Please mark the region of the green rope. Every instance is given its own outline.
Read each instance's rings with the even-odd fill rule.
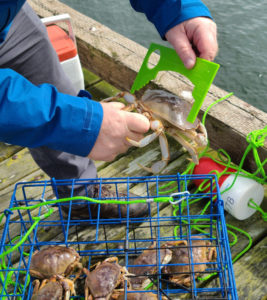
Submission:
[[[251,199],[250,200],[248,204],[249,207],[256,210],[262,214],[262,217],[264,221],[267,221],[267,212],[264,212],[262,208],[256,203]]]
[[[23,206],[10,208],[10,211],[21,210],[31,210],[45,206],[52,205],[58,203],[68,202],[77,200],[80,201],[82,200],[94,203],[105,204],[128,204],[141,203],[156,202],[154,203],[161,202],[169,202],[174,200],[173,197],[164,197],[144,199],[138,199],[129,201],[121,200],[99,200],[92,198],[81,196],[77,196],[75,197],[64,198],[53,200],[49,200],[30,206]],[[5,262],[5,257],[10,253],[16,250],[26,241],[28,237],[40,221],[49,217],[53,213],[53,209],[51,207],[46,213],[40,216],[36,217],[32,217],[34,222],[23,237],[12,247],[9,245],[6,246],[8,249],[0,255],[0,259],[2,263],[0,265],[0,271],[7,269]],[[1,281],[4,282],[4,286],[0,289],[0,294],[7,296],[6,290],[9,285],[14,285],[17,283],[12,280],[14,270],[10,269],[5,280],[3,273],[4,272],[0,272]],[[5,216],[5,212],[0,215],[0,225]],[[17,236],[11,242],[12,245],[20,236]],[[30,276],[27,279],[26,288],[30,281]],[[23,254],[28,255],[28,254],[23,252]],[[20,271],[22,273],[26,272]],[[19,289],[21,293],[21,289],[19,288]]]
[[[200,158],[204,156],[211,158],[211,159],[216,162],[226,167],[220,174],[216,169],[211,173],[216,174],[219,180],[221,176],[229,174],[236,174],[232,183],[228,188],[220,192],[222,194],[231,189],[235,183],[238,176],[242,176],[250,178],[262,184],[266,184],[267,178],[265,173],[264,166],[267,162],[267,159],[261,162],[257,149],[264,146],[264,142],[267,136],[267,125],[264,129],[256,130],[248,134],[247,139],[248,145],[244,153],[239,166],[236,166],[231,163],[231,158],[223,149],[219,149],[217,153],[220,160],[218,160],[208,153],[209,143],[203,151],[199,155]],[[232,248],[238,241],[238,237],[232,230],[236,231],[246,236],[248,240],[247,246],[235,256],[232,260],[233,263],[239,259],[243,255],[251,248],[253,241],[250,235],[245,231],[235,226],[227,224],[227,233],[233,237],[233,241],[229,243]],[[252,174],[242,169],[242,167],[247,156],[250,151],[252,151],[257,168],[257,170]],[[206,234],[205,228],[210,227],[210,225],[197,224],[204,219],[195,219],[190,226],[197,231]],[[177,183],[174,181],[160,187],[162,193],[175,192],[177,189]],[[202,121],[203,125],[205,125],[206,117],[210,109],[216,104],[228,98],[234,94],[232,92],[224,97],[219,99],[211,104],[204,113]],[[259,211],[262,215],[264,221],[267,221],[267,213],[265,212],[251,199],[248,205],[249,207]],[[205,190],[210,187],[210,180],[204,180],[196,190],[194,194]],[[195,165],[192,161],[181,175],[192,174],[195,167]],[[173,205],[173,215],[177,217],[177,213],[179,209],[179,205]],[[189,200],[188,205],[190,206],[202,199],[200,198]],[[205,206],[199,215],[204,215],[210,204],[210,202],[205,205]],[[217,272],[201,278],[201,280],[206,280],[217,274]],[[181,202],[181,214],[187,205],[187,202]],[[177,230],[181,227],[177,226],[174,229],[174,234],[175,238],[178,238]],[[211,200],[212,201],[217,200],[216,194]],[[229,171],[229,168],[236,170],[234,173]],[[181,190],[184,190],[184,185],[181,185]],[[186,220],[182,220],[183,223],[187,224]],[[166,191],[167,187],[172,187],[172,188]]]
[[[218,103],[227,99],[234,94],[232,92],[223,97],[213,102],[212,103],[212,104],[208,106],[208,107],[204,113],[202,118],[202,122],[205,127],[205,123],[206,117],[209,111],[212,107]]]
[[[4,270],[7,269],[4,258],[10,253],[18,249],[26,240],[30,234],[41,220],[48,217],[52,214],[53,210],[52,207],[50,210],[43,215],[38,217],[33,217],[31,218],[35,221],[27,231],[26,233],[17,244],[12,247],[8,245],[7,246],[9,249],[1,254],[0,257],[1,262],[0,266],[0,270]],[[3,273],[1,271],[1,281],[4,282],[4,286],[0,289],[0,294],[4,293],[4,295],[8,295],[6,293],[7,288],[11,283],[11,285],[15,285],[17,283],[12,280],[12,275],[13,277],[14,270],[10,269],[5,280]],[[5,215],[4,212],[0,217],[0,225]],[[30,277],[27,277],[26,287],[27,287],[30,281]],[[20,207],[15,207],[10,209],[11,211],[20,209]],[[21,237],[16,237],[10,242],[12,243]],[[33,209],[33,207],[27,207],[23,209]],[[24,270],[19,272],[25,274]],[[18,288],[21,293],[21,290],[19,286]],[[20,296],[19,299],[21,298]]]
[[[14,207],[10,209],[11,211],[16,210],[30,210],[38,208],[42,206],[46,206],[55,204],[60,203],[73,201],[77,200],[80,201],[82,200],[94,203],[101,204],[116,204],[120,205],[127,204],[146,203],[151,202],[169,202],[174,200],[173,197],[164,197],[144,199],[138,199],[129,201],[121,200],[100,200],[83,196],[78,196],[74,197],[63,198],[54,200],[49,200],[30,206],[26,206]],[[31,217],[35,222],[31,226],[23,237],[15,246],[11,247],[0,255],[0,260],[5,256],[18,248],[22,244],[23,244],[33,230],[42,219],[49,217],[53,212],[52,207],[48,212],[43,215],[39,217]],[[5,215],[4,212],[0,217],[0,225]]]

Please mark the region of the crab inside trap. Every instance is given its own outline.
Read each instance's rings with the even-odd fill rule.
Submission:
[[[195,194],[192,182],[196,179],[205,179],[212,184],[217,184],[216,175],[190,175],[182,176],[178,174],[170,176],[73,180],[22,182],[15,186],[9,209],[5,210],[5,224],[1,242],[0,299],[32,299],[34,278],[30,275],[31,261],[35,251],[58,245],[75,249],[80,256],[80,261],[85,268],[96,274],[98,266],[106,260],[115,257],[121,267],[128,272],[109,295],[101,294],[104,298],[111,299],[117,290],[119,299],[177,299],[183,295],[190,299],[238,299],[236,289],[227,232],[220,195],[212,191]],[[97,186],[99,192],[97,198],[81,199],[75,195],[76,188],[87,192],[92,185]],[[72,296],[73,299],[83,299],[85,286],[87,281],[83,274],[75,282],[76,296]],[[142,216],[131,217],[128,201],[142,205],[145,212]],[[68,187],[70,191],[69,198],[56,201],[58,187]],[[110,204],[117,209],[117,216],[109,216],[105,210]],[[102,191],[107,187],[112,190],[111,197],[103,197]],[[78,207],[82,208],[81,219],[71,213]],[[204,213],[200,215],[200,208],[208,205]],[[70,274],[68,278],[73,279],[76,274]],[[64,211],[67,204],[69,209]],[[89,293],[93,293],[89,287]]]

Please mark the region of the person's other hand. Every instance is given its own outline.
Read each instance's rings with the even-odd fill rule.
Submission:
[[[144,133],[145,133],[149,130],[150,126],[149,120],[144,116],[140,114],[136,113],[129,112],[121,110],[124,106],[122,103],[116,102],[111,102],[109,103],[101,103],[103,110],[103,119],[98,137],[96,141],[94,146],[88,156],[90,158],[94,160],[108,161],[112,161],[118,154],[123,153],[128,149],[131,145],[127,142],[126,137],[138,141],[142,138]]]
[[[196,60],[196,56],[212,61],[215,57],[218,51],[217,34],[217,26],[211,19],[203,17],[198,17],[191,19],[187,20],[182,23],[175,26],[168,31],[165,36],[168,41],[174,48],[179,56],[182,60],[184,64],[187,69],[191,69],[195,64]]]

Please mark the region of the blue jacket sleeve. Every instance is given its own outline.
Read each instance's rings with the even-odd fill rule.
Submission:
[[[0,140],[12,144],[30,147],[46,146],[56,150],[59,150],[82,156],[87,156],[93,147],[99,133],[103,117],[103,112],[101,104],[84,97],[76,97],[57,92],[56,88],[48,84],[43,84],[39,86],[35,86],[26,79],[14,71],[7,69],[0,69]]]
[[[211,18],[211,15],[207,7],[199,0],[130,0],[131,5],[136,11],[144,13],[149,21],[153,23],[158,31],[162,38],[165,39],[165,35],[168,30],[186,20],[196,17],[207,17]]]

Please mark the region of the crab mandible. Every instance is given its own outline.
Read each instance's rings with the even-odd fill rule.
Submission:
[[[124,282],[124,275],[128,273],[125,267],[121,267],[118,263],[118,257],[110,257],[101,262],[98,263],[93,271],[90,272],[88,269],[84,268],[83,270],[86,277],[84,291],[85,289],[85,300],[94,299],[102,300],[106,300],[110,299],[113,293],[117,294],[116,293],[115,289]]]
[[[180,240],[178,244],[174,241],[170,241],[165,243],[163,247],[169,248],[172,252],[172,259],[169,263],[173,265],[166,266],[163,270],[163,273],[170,275],[170,281],[175,283],[180,284],[187,286],[192,285],[191,278],[192,274],[194,274],[195,279],[201,272],[205,272],[207,267],[206,263],[211,262],[215,260],[217,255],[215,247],[211,247],[211,243],[207,240],[204,240],[203,237],[197,236],[192,236],[191,245],[192,255],[193,261],[191,260],[190,247],[186,240]]]
[[[37,279],[33,281],[34,290],[32,295],[31,300],[69,300],[71,295],[75,295],[74,283],[69,279],[67,279],[61,276],[55,275],[57,276],[53,276],[49,279],[44,279],[41,284],[39,280]]]
[[[146,136],[138,142],[127,138],[127,141],[132,145],[138,147],[144,147],[150,143],[158,137],[159,139],[162,157],[161,161],[154,163],[151,168],[144,168],[148,171],[157,174],[167,165],[170,158],[169,148],[167,139],[165,133],[169,134],[185,148],[190,154],[194,163],[199,164],[197,147],[203,147],[207,145],[207,132],[204,126],[197,118],[194,123],[190,123],[186,119],[190,111],[192,105],[188,102],[181,99],[177,96],[162,90],[147,90],[139,101],[135,96],[127,92],[120,92],[115,96],[104,99],[102,102],[114,101],[120,98],[124,98],[129,104],[123,110],[130,111],[136,109],[137,112],[146,116],[150,121],[150,127],[153,133]]]
[[[83,268],[81,263],[79,262],[80,258],[79,254],[78,254],[74,248],[68,247],[56,245],[57,246],[50,246],[39,251],[35,251],[32,257],[30,267],[30,275],[37,278],[42,279],[48,279],[55,275],[61,275],[65,277],[73,273],[73,272],[76,267],[78,271],[74,281],[78,278],[81,273]]]

